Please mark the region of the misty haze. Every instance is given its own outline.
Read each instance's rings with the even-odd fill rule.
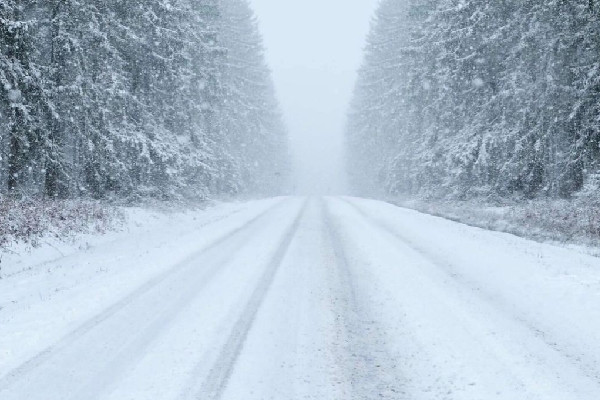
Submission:
[[[0,400],[600,400],[600,2],[593,0],[492,1],[488,0],[0,0]]]

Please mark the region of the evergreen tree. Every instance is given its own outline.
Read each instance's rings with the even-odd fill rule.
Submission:
[[[26,191],[25,185],[33,179],[34,174],[40,167],[40,163],[53,149],[43,135],[43,122],[48,110],[48,105],[40,86],[40,69],[32,60],[34,49],[33,39],[31,34],[33,21],[26,20],[25,12],[29,2],[18,2],[11,0],[2,0],[0,4],[0,121],[2,121],[0,142],[3,147],[2,160],[6,160],[5,168],[6,186],[7,191],[14,194]]]
[[[354,174],[366,177],[358,186],[372,190],[373,186],[398,194],[462,198],[481,196],[541,196],[568,197],[579,191],[598,170],[598,112],[598,17],[595,3],[583,0],[568,2],[558,0],[520,2],[472,0],[415,0],[408,2],[388,0],[381,3],[372,31],[351,109],[348,127],[349,164]]]
[[[212,194],[255,192],[268,186],[272,192],[282,184],[276,174],[284,169],[286,156],[285,135],[254,17],[247,3],[239,0],[154,0],[150,1],[84,0],[1,0],[0,5],[0,136],[1,153],[0,170],[4,192],[42,195],[52,198],[92,197],[97,198],[181,197],[205,198]]]
[[[220,34],[221,43],[226,49],[226,54],[223,73],[223,83],[225,94],[222,121],[231,154],[235,157],[242,190],[246,192],[274,194],[280,191],[287,174],[287,137],[275,96],[270,73],[265,61],[263,45],[255,17],[247,1],[243,0],[228,0],[223,2],[223,24]]]

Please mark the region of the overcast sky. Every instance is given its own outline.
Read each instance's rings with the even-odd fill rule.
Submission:
[[[296,188],[299,193],[338,193],[344,190],[341,166],[342,137],[345,116],[358,69],[362,60],[362,50],[378,0],[250,0],[258,17],[267,52],[267,60],[272,70],[278,95],[290,133],[296,168]]]

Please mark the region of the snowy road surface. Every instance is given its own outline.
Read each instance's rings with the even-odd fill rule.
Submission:
[[[4,400],[255,399],[433,399],[518,399],[600,400],[600,260],[568,249],[528,241],[509,235],[481,230],[370,200],[314,197],[262,200],[207,212],[206,221],[189,221],[181,231],[166,227],[111,243],[19,272],[0,280],[0,399]]]

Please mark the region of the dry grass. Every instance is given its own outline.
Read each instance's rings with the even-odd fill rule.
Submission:
[[[504,204],[493,204],[476,201],[445,201],[435,202],[411,200],[391,200],[392,203],[418,211],[486,229],[510,233],[520,236],[541,241],[550,241],[573,244],[600,247],[600,202],[583,199],[561,200],[542,199],[523,202],[508,202]]]
[[[114,208],[103,205],[97,202],[87,201],[53,201],[32,199],[28,200],[22,200],[0,199],[0,248],[4,248],[16,243],[25,243],[35,247],[41,238],[50,236],[61,239],[65,239],[81,233],[102,233],[117,226],[122,220],[123,216]]]

